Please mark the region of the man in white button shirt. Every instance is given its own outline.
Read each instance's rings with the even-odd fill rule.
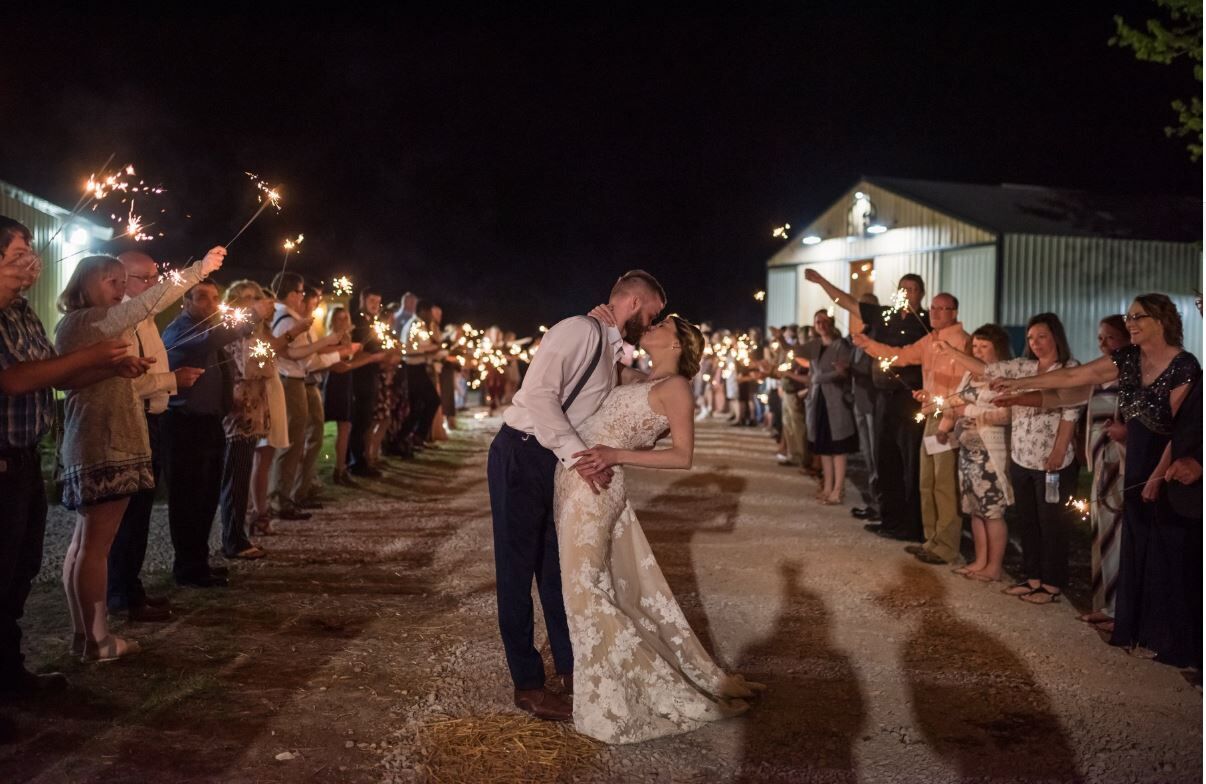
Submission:
[[[661,285],[648,273],[637,270],[622,275],[611,291],[609,304],[619,329],[585,316],[570,317],[547,332],[489,450],[488,478],[492,512],[499,624],[507,661],[514,684],[516,706],[544,720],[571,721],[573,705],[562,695],[546,690],[543,660],[533,646],[532,581],[537,583],[556,670],[564,692],[572,695],[573,656],[564,608],[553,507],[554,476],[558,462],[573,468],[573,454],[587,449],[575,429],[598,409],[617,381],[617,362],[622,358],[625,340],[635,344],[665,305],[666,297]],[[598,475],[578,467],[579,475],[595,489],[608,486],[610,471]]]
[[[289,446],[276,451],[273,461],[271,479],[271,494],[281,520],[294,521],[310,519],[310,515],[300,508],[298,495],[302,482],[301,470],[305,447],[306,428],[309,420],[309,405],[305,385],[305,378],[310,368],[310,357],[315,354],[330,351],[338,344],[341,336],[331,335],[316,341],[311,340],[308,332],[309,320],[300,315],[305,294],[305,280],[297,273],[286,271],[277,274],[272,284],[277,300],[271,331],[276,338],[288,333],[292,338],[288,346],[276,355],[276,363],[285,393]]]
[[[133,494],[114,538],[108,560],[107,602],[110,612],[127,612],[130,620],[148,622],[168,621],[171,617],[169,600],[146,595],[139,575],[145,559],[150,523],[156,491],[152,489]],[[153,315],[136,325],[135,340],[129,350],[130,355],[153,358],[155,362],[147,373],[133,380],[134,389],[143,403],[152,453],[153,474],[157,485],[161,474],[160,422],[169,400],[178,390],[190,387],[202,373],[204,369],[182,367],[173,372],[169,368],[166,350]],[[158,269],[155,261],[143,252],[129,251],[118,256],[127,274],[126,299],[140,295],[158,282]]]

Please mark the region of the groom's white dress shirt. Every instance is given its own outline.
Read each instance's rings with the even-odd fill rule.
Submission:
[[[617,382],[615,364],[623,357],[624,343],[617,327],[605,326],[586,316],[576,316],[559,322],[545,334],[511,406],[503,413],[505,423],[515,429],[534,436],[540,444],[554,453],[564,466],[576,462],[572,455],[588,448],[577,435],[577,428],[596,411]],[[561,407],[588,366],[598,345],[599,327],[603,328],[604,345],[600,361],[568,410],[562,413]]]

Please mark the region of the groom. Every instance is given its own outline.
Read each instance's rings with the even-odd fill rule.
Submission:
[[[514,687],[514,705],[544,720],[571,721],[572,705],[566,697],[546,689],[544,664],[533,644],[532,581],[536,580],[556,670],[566,694],[572,694],[573,657],[563,601],[557,539],[553,516],[554,476],[558,462],[577,471],[596,493],[609,486],[611,469],[596,473],[574,466],[572,455],[587,448],[577,434],[577,427],[597,410],[617,381],[617,362],[622,359],[625,339],[634,345],[666,303],[665,291],[652,275],[638,269],[621,276],[610,293],[609,306],[620,329],[580,315],[559,322],[545,334],[513,403],[504,413],[504,423],[489,449],[488,478],[493,524],[499,626]]]

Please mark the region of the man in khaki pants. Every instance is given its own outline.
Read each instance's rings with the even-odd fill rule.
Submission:
[[[852,342],[872,356],[883,358],[896,356],[893,366],[922,365],[923,388],[913,394],[924,405],[934,402],[936,398],[949,398],[957,391],[965,371],[949,356],[940,355],[934,348],[935,342],[942,341],[963,350],[970,339],[958,319],[958,300],[953,294],[941,293],[933,298],[929,312],[932,331],[918,341],[903,347],[891,347],[861,335],[852,336]],[[960,545],[962,533],[962,519],[958,502],[956,466],[956,452],[952,450],[929,455],[923,441],[920,452],[920,504],[925,543],[921,545],[911,545],[905,549],[924,563],[937,565],[961,562]],[[926,421],[925,438],[937,432],[938,419],[931,415]]]

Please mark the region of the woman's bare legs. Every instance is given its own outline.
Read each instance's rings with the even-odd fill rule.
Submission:
[[[129,501],[127,497],[118,500],[85,506],[79,512],[81,533],[73,564],[71,590],[80,613],[87,645],[91,653],[106,658],[117,657],[137,649],[120,638],[110,636],[107,620],[107,604],[106,597],[108,554]]]
[[[337,432],[335,446],[336,450],[335,463],[335,472],[339,474],[345,474],[347,471],[347,456],[349,445],[351,421],[337,421]]]

